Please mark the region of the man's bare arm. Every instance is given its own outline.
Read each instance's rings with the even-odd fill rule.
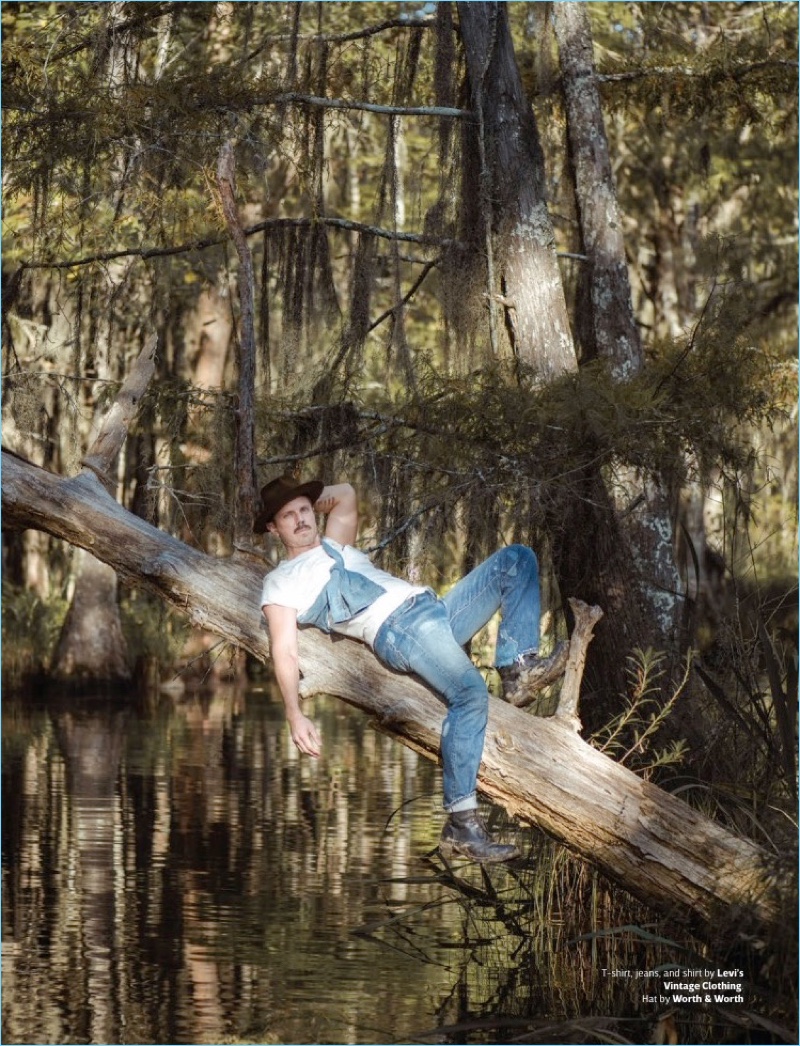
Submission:
[[[343,545],[354,545],[358,530],[358,518],[357,495],[350,483],[325,486],[314,506],[315,511],[326,514],[325,536],[331,538]]]
[[[297,636],[297,614],[294,609],[268,603],[262,608],[269,628],[271,652],[275,674],[281,693],[292,738],[299,751],[317,758],[321,751],[321,738],[314,723],[303,714],[300,708],[299,683],[300,675]]]

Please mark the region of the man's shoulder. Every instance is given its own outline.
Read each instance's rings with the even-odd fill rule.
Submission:
[[[354,545],[343,545],[330,539],[326,539],[344,556],[345,560],[366,560],[371,563],[370,557],[365,552]]]
[[[302,588],[307,580],[316,576],[320,569],[329,561],[323,550],[318,546],[302,554],[291,559],[284,560],[264,577],[262,591],[264,602],[273,602],[278,595],[282,596],[298,588]]]

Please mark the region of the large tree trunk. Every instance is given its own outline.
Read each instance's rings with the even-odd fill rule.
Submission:
[[[464,43],[473,106],[479,115],[487,170],[481,173],[490,179],[489,202],[493,212],[494,242],[500,286],[488,289],[502,304],[515,353],[521,361],[534,367],[546,381],[576,369],[577,365],[555,245],[554,234],[546,202],[544,162],[534,116],[524,92],[514,52],[505,3],[457,3],[461,36]]]
[[[82,549],[78,554],[77,575],[74,592],[54,656],[51,672],[56,679],[76,685],[99,685],[130,679],[130,670],[117,601],[117,578],[113,569]]]
[[[643,356],[638,328],[635,323],[621,221],[608,144],[595,74],[589,18],[585,4],[557,2],[552,5],[553,24],[557,40],[567,116],[567,128],[583,251],[587,259],[582,275],[587,284],[591,318],[584,347],[590,357],[599,356],[608,361],[617,381],[633,375],[642,368]]]
[[[128,656],[117,601],[117,580],[113,571],[90,555],[80,554],[74,566],[75,582],[71,604],[63,625],[52,668],[55,678],[75,684],[100,686],[130,678]],[[117,378],[113,349],[116,330],[114,301],[128,278],[132,263],[131,258],[110,261],[89,292],[98,296],[93,308],[96,315],[83,335],[80,314],[76,319],[77,350],[84,353],[83,365],[95,372],[98,385],[85,387],[89,402],[84,417],[89,418],[105,384]],[[108,35],[110,45],[105,57],[106,73],[112,94],[123,93],[130,70],[130,54],[113,33]],[[114,151],[110,161],[118,179],[113,201],[115,210],[120,209],[126,190],[127,169],[131,158],[123,146]],[[112,472],[121,443],[116,445],[114,457],[106,460],[104,449],[97,449],[97,435],[87,454],[102,460],[110,483],[114,482]],[[115,25],[124,19],[122,1],[107,4],[107,27]],[[69,433],[61,432],[61,438],[83,444],[80,415]],[[80,221],[88,220],[88,206]]]
[[[552,16],[559,49],[569,145],[581,239],[580,248],[587,260],[582,278],[588,291],[582,296],[588,306],[581,317],[585,355],[606,361],[616,382],[636,376],[645,362],[639,332],[635,323],[621,219],[595,70],[589,17],[585,4],[558,2],[553,5]],[[667,490],[659,481],[617,460],[603,471],[603,483],[609,498],[607,522],[612,531],[605,543],[615,550],[622,584],[613,587],[622,595],[612,621],[625,626],[628,635],[614,637],[603,661],[619,663],[626,644],[677,652],[683,601],[679,576],[675,563],[672,517]],[[562,565],[585,558],[585,542],[582,528],[568,524],[564,530],[564,544],[579,544],[573,555],[561,555]],[[564,594],[581,591],[578,577],[562,575]],[[567,521],[574,508],[567,507]]]
[[[577,368],[545,195],[544,164],[534,115],[523,89],[513,50],[505,3],[458,3],[473,102],[484,135],[493,214],[495,253],[500,263],[505,306],[517,354],[550,378]],[[550,511],[548,527],[561,595],[565,599],[576,596],[601,604],[608,612],[591,650],[587,682],[606,699],[595,702],[591,712],[604,715],[625,689],[625,657],[634,647],[676,650],[679,578],[674,565],[671,525],[664,492],[657,482],[615,462],[603,472],[592,462],[575,475],[574,488]],[[641,344],[633,318],[621,231],[608,228],[619,223],[612,174],[582,5],[569,3],[556,22],[561,48],[582,234],[590,261],[591,313],[588,323],[597,352],[609,360],[618,379],[638,372],[642,361]]]
[[[753,843],[736,836],[590,747],[563,722],[532,717],[499,701],[492,701],[485,751],[479,777],[479,789],[518,818],[539,825],[648,904],[684,918],[700,931],[725,915],[744,921],[773,923],[783,917],[778,879],[770,856]],[[122,578],[153,590],[189,616],[194,624],[217,633],[264,661],[270,658],[266,632],[259,610],[261,571],[250,563],[212,558],[155,529],[117,504],[90,470],[64,480],[3,451],[3,509],[5,526],[40,529],[86,549],[115,568]],[[351,640],[333,641],[315,630],[302,631],[299,639],[304,695],[326,691],[371,714],[386,732],[432,759],[437,759],[443,707],[439,699],[416,679],[385,671],[365,647]]]
[[[238,396],[235,413],[234,469],[237,493],[234,509],[234,547],[245,551],[252,546],[256,494],[254,445],[255,441],[254,408],[256,361],[254,276],[252,256],[238,211],[235,196],[235,159],[233,142],[229,139],[223,143],[218,156],[217,169],[217,183],[225,219],[239,258],[238,283],[240,313],[240,327],[237,340]]]

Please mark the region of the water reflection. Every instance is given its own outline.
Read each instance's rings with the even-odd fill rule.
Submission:
[[[285,727],[279,699],[267,691],[219,688],[210,694],[144,703],[90,699],[39,703],[3,697],[3,1041],[9,1043],[307,1043],[652,1041],[658,1015],[628,983],[604,975],[607,968],[648,969],[689,959],[689,944],[658,943],[659,927],[585,868],[528,830],[516,834],[529,859],[515,868],[449,867],[425,856],[434,850],[441,822],[439,770],[370,728],[362,715],[333,700],[315,702],[314,715],[325,737],[326,756],[318,763],[299,757]],[[711,1013],[676,1014],[682,1042],[748,1041],[722,1035]],[[602,937],[598,930],[637,925]]]
[[[4,701],[3,1028],[5,1042],[218,1042],[232,1036],[286,1042],[392,1041],[396,1027],[430,1023],[429,993],[441,985],[431,971],[448,971],[397,951],[386,952],[349,931],[375,911],[431,900],[433,888],[380,880],[408,879],[438,834],[438,769],[368,728],[363,718],[334,701],[317,701],[315,712],[326,740],[326,758],[318,763],[299,758],[287,735],[279,705],[266,693],[220,689],[211,695],[136,707],[105,701],[56,702],[32,708],[8,698]],[[447,905],[430,911],[431,927],[446,927]]]

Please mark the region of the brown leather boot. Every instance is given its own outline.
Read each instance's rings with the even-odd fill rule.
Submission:
[[[524,707],[532,702],[537,691],[550,684],[563,675],[567,664],[569,649],[569,642],[561,641],[549,657],[543,658],[533,654],[524,655],[509,666],[497,669],[501,678],[503,699],[518,707]]]
[[[443,856],[450,858],[459,854],[479,863],[502,863],[521,856],[515,845],[498,843],[492,839],[476,809],[450,813],[443,829],[439,845],[439,849]]]

